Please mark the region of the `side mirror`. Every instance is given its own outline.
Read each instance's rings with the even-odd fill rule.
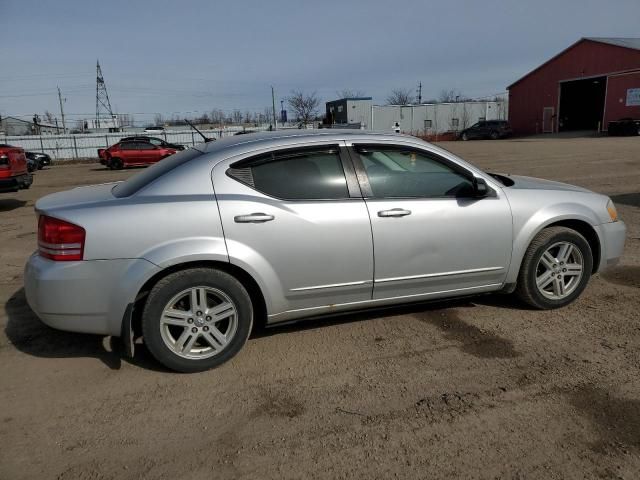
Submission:
[[[474,193],[476,197],[486,197],[489,193],[489,188],[486,182],[483,178],[474,177],[473,181],[473,185]]]

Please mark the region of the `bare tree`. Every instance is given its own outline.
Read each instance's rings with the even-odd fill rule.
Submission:
[[[463,95],[459,90],[455,89],[442,89],[439,95],[439,102],[457,102],[463,100]]]
[[[263,112],[264,122],[270,124],[274,123],[273,122],[273,108],[271,107],[265,107]]]
[[[469,125],[470,121],[470,113],[465,102],[462,104],[462,108],[461,119],[462,129],[466,129]]]
[[[365,97],[365,96],[364,92],[360,90],[346,89],[341,89],[343,90],[336,91],[336,94],[339,99],[352,98],[356,98]]]
[[[155,114],[154,117],[154,124],[157,126],[159,126],[163,124],[164,123],[164,119],[162,115],[160,114]]]
[[[449,131],[455,131],[459,130],[460,126],[459,110],[456,101],[451,107],[450,114],[448,121],[448,127]]]
[[[50,125],[53,125],[55,122],[55,118],[53,114],[47,110],[45,110],[44,114],[45,122]]]
[[[293,112],[296,116],[297,120],[303,124],[307,124],[317,116],[320,101],[315,92],[306,95],[304,92],[295,90],[291,92],[291,96],[287,100],[287,102]]]
[[[233,123],[238,124],[240,124],[242,121],[242,113],[241,111],[236,109],[236,110],[233,111],[232,116]]]
[[[407,105],[413,103],[414,98],[413,93],[411,89],[406,89],[400,88],[393,90],[386,100],[388,105]]]

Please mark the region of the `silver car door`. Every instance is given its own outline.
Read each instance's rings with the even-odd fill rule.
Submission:
[[[501,189],[491,189],[488,196],[481,198],[473,197],[473,174],[432,152],[412,147],[381,145],[355,145],[351,152],[359,178],[364,179],[363,190],[370,215],[374,240],[375,262],[374,299],[427,295],[443,296],[499,289],[505,279],[512,252],[512,220],[510,207]]]
[[[270,319],[287,312],[329,305],[370,300],[372,296],[373,266],[373,245],[369,218],[348,153],[340,154],[346,148],[334,144],[302,148],[289,148],[221,162],[213,170],[213,180],[230,260],[250,273],[259,283],[265,294]]]

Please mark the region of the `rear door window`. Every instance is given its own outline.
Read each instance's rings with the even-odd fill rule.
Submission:
[[[315,151],[291,151],[273,154],[253,159],[249,162],[244,162],[228,171],[229,175],[259,191],[273,197],[292,200],[324,200],[349,198],[347,183],[341,160],[337,148],[325,150]]]

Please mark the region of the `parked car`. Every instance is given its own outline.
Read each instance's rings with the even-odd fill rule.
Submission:
[[[51,166],[51,159],[49,155],[44,153],[27,151],[25,154],[27,160],[31,160],[35,165],[38,170],[40,170],[46,166]]]
[[[171,143],[164,140],[156,137],[142,136],[132,136],[128,137],[124,137],[119,141],[135,141],[148,142],[156,146],[173,149],[177,151],[181,151],[186,148],[184,145],[180,144]]]
[[[31,158],[25,156],[27,164],[27,169],[29,173],[32,173],[37,170],[38,166],[38,162]]]
[[[164,127],[160,126],[151,126],[153,127],[149,127],[145,128],[144,132],[147,133],[156,133],[154,134],[162,133],[165,131]]]
[[[608,124],[608,136],[633,136],[640,135],[640,119],[635,119],[628,117],[615,121],[610,121]]]
[[[21,189],[28,189],[32,183],[32,176],[28,170],[27,160],[23,148],[13,146],[6,144],[0,144],[0,193],[11,192],[15,192]]]
[[[490,120],[488,121],[480,121],[468,128],[461,131],[459,136],[462,140],[481,139],[492,139],[494,140],[508,137],[512,134],[512,130],[510,126],[509,122],[501,120]]]
[[[135,141],[125,140],[117,143],[106,149],[99,149],[98,153],[101,163],[112,169],[120,169],[131,166],[146,166],[157,162],[175,153],[177,149],[156,145],[147,141]]]
[[[582,293],[591,275],[615,264],[622,254],[626,229],[609,197],[572,185],[526,177],[488,174],[446,151],[411,136],[342,130],[308,131],[304,130],[233,136],[183,151],[123,182],[84,187],[49,195],[37,201],[39,250],[27,261],[24,277],[27,300],[35,313],[48,325],[64,330],[124,337],[129,354],[133,354],[133,338],[141,337],[155,358],[169,368],[187,373],[221,365],[240,351],[255,323],[273,324],[339,312],[489,292],[514,292],[525,302],[538,309],[559,308],[571,303]]]

